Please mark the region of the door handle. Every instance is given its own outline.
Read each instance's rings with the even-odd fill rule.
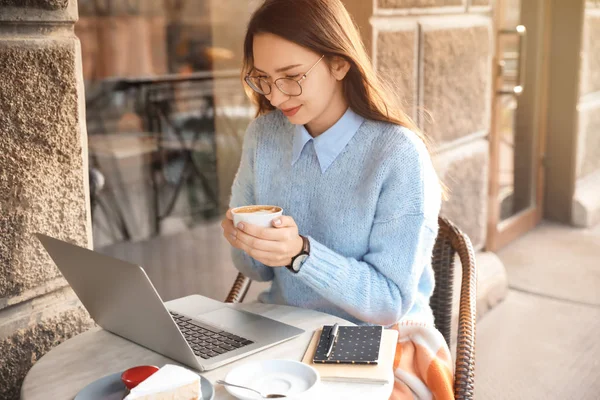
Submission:
[[[525,65],[527,42],[526,44],[527,32],[525,25],[519,25],[512,29],[503,29],[498,32],[499,35],[517,35],[519,39],[517,61],[517,73],[515,86],[510,90],[498,90],[497,93],[505,95],[510,94],[518,96],[522,93],[525,83],[526,63]],[[501,71],[503,70],[504,60],[501,60],[499,66]]]

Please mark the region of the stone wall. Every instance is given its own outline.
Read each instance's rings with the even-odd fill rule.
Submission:
[[[572,215],[573,225],[587,227],[600,223],[600,3],[589,0],[586,4],[582,36],[581,62],[580,73],[580,96],[577,108],[579,116],[578,121],[577,157],[576,172],[577,180],[573,204]]]
[[[32,363],[60,342],[90,327],[90,320],[33,233],[40,232],[87,247],[92,243],[88,201],[87,158],[80,46],[73,33],[73,25],[77,18],[76,0],[35,0],[26,1],[0,0],[0,399],[18,399],[21,382]]]
[[[434,142],[436,165],[441,178],[449,189],[449,200],[443,206],[442,212],[464,230],[478,249],[484,247],[486,236],[489,150],[487,137],[490,129],[491,60],[493,55],[493,46],[491,8],[488,1],[444,0],[376,0],[373,12],[373,58],[378,71],[392,77],[409,110],[424,131]]]

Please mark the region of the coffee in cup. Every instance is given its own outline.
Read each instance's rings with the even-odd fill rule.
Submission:
[[[281,207],[266,205],[250,205],[246,206],[238,207],[231,210],[234,226],[237,227],[240,222],[246,223],[263,227],[271,227],[274,219],[281,216],[283,211]]]

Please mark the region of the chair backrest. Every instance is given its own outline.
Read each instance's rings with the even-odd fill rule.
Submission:
[[[452,321],[453,297],[453,287],[455,267],[454,258],[458,254],[461,264],[462,274],[457,338],[455,376],[455,399],[473,399],[474,386],[476,303],[476,265],[473,247],[468,236],[447,220],[439,217],[439,230],[432,257],[432,266],[434,271],[436,284],[430,303],[434,316],[435,326],[442,334],[450,348],[452,337],[451,331]]]
[[[448,222],[442,218],[439,218],[439,229],[432,256],[432,266],[435,276],[435,288],[432,296],[430,300],[430,305],[433,311],[434,319],[436,328],[441,332],[449,347],[451,343],[451,331],[453,300],[454,264],[456,251],[452,244],[452,237],[454,233],[449,227]]]

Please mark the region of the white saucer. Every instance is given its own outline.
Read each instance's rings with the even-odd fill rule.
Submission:
[[[231,383],[250,387],[259,391],[265,394],[284,394],[290,399],[309,399],[315,388],[320,381],[319,373],[310,366],[297,361],[287,360],[263,360],[265,361],[252,362],[241,365],[231,370],[227,375],[225,380]],[[236,398],[246,400],[257,400],[262,398],[257,394],[247,390],[226,386],[226,390]]]

